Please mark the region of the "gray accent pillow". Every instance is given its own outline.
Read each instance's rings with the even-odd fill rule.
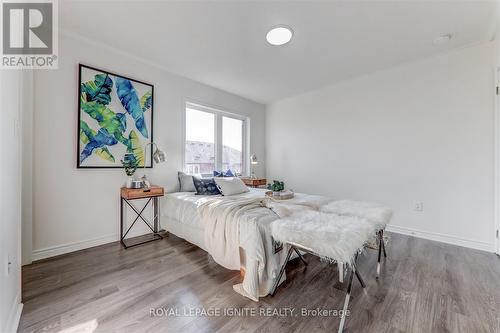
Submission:
[[[178,177],[180,186],[180,192],[196,192],[196,188],[195,188],[192,175],[189,175],[179,171],[178,173]]]

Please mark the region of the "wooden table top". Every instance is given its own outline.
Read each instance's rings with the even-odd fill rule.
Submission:
[[[152,185],[149,191],[145,192],[143,188],[137,189],[131,189],[124,187],[121,188],[121,197],[128,200],[135,199],[147,198],[152,197],[164,196],[164,192],[165,192],[163,187],[155,185]]]
[[[267,183],[267,179],[265,178],[241,178],[241,179],[245,185],[253,186],[266,185]]]

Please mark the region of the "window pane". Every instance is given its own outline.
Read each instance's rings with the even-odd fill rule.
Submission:
[[[243,136],[243,121],[236,119],[227,117],[223,117],[222,122],[222,131],[223,129],[222,138],[223,149],[222,160],[222,170],[224,171],[229,169],[237,173],[242,173],[243,163],[242,158]]]
[[[185,161],[185,172],[191,174],[199,173],[204,174],[212,174],[215,169],[215,115],[211,113],[196,110],[190,108],[186,108],[186,126]]]

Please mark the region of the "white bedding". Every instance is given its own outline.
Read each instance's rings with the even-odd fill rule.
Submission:
[[[222,197],[221,195],[213,196],[208,196],[196,195],[192,192],[175,192],[166,194],[166,198],[163,202],[161,213],[162,213],[161,221],[165,229],[179,237],[184,239],[194,244],[208,252],[204,237],[204,228],[198,212],[198,207],[209,198],[218,198]],[[230,197],[251,198],[263,197],[266,190],[251,188],[249,192],[239,195],[232,196]],[[245,257],[243,252],[242,259],[241,268],[245,268]]]
[[[254,198],[265,198],[265,189],[251,189],[248,193],[226,197],[220,196],[199,196],[192,193],[182,192],[167,194],[163,211],[165,228],[169,231],[195,244],[213,255],[220,264],[229,269],[237,269],[237,259],[240,267],[245,267],[245,276],[242,284],[234,286],[235,291],[253,300],[258,301],[259,297],[266,296],[271,290],[275,279],[286,256],[286,249],[275,254],[271,235],[270,224],[279,217],[287,216],[299,210],[309,209],[316,210],[333,200],[329,198],[303,194],[296,194],[294,199],[278,202],[268,202],[267,207],[261,207],[255,206],[242,209],[231,219],[221,219],[222,214],[226,214],[232,205],[226,202],[230,201],[238,206],[237,202],[254,202]],[[231,230],[232,225],[224,225],[233,221],[237,221],[237,228],[230,231],[227,235],[223,232],[214,235],[213,239],[207,243],[207,239],[205,227],[217,228],[217,218],[221,224],[218,228]],[[200,210],[210,202],[219,203],[214,205],[214,210],[205,212],[205,220],[200,219]],[[225,246],[221,248],[214,247],[217,241],[225,242]],[[235,241],[239,245],[240,251],[234,250]],[[235,233],[240,235],[235,239]]]
[[[193,193],[187,192],[176,192],[174,193],[166,194],[166,200],[162,200],[161,219],[161,223],[163,228],[179,237],[184,239],[196,245],[206,251],[208,251],[204,243],[204,231],[198,214],[196,201],[200,199],[198,196],[194,196]]]
[[[220,195],[211,196],[201,195],[197,195],[193,192],[176,192],[172,193],[165,194],[166,199],[163,208],[162,216],[165,216],[169,218],[175,218],[176,220],[200,226],[201,228],[201,221],[197,213],[197,207],[209,198],[224,198]],[[251,188],[250,191],[239,195],[230,196],[229,198],[255,198],[264,196],[266,190]]]

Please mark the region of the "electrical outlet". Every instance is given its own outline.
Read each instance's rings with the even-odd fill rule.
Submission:
[[[414,211],[421,212],[423,212],[424,208],[424,203],[420,201],[416,201],[414,204]]]

